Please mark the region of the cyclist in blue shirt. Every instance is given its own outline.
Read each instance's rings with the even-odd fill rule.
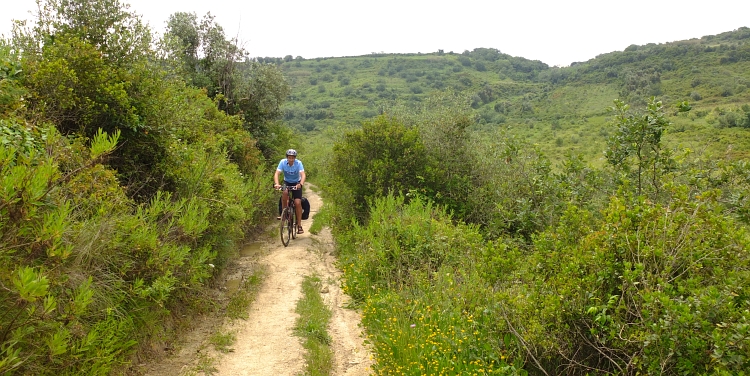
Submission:
[[[302,194],[302,187],[304,184],[306,176],[302,162],[296,159],[298,153],[293,148],[286,151],[286,159],[282,159],[279,163],[274,176],[274,187],[277,189],[281,188],[279,181],[279,177],[283,172],[283,182],[285,186],[297,188],[291,191],[293,195],[298,226],[298,233],[301,234],[304,232],[301,225],[302,213],[302,206],[301,202]],[[286,208],[288,200],[289,189],[282,190],[282,210]]]

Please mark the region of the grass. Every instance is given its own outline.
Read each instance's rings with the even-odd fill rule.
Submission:
[[[248,308],[257,295],[261,284],[266,274],[266,270],[262,268],[257,268],[250,276],[243,280],[241,285],[235,294],[232,295],[226,309],[227,317],[231,319],[248,319]]]
[[[188,371],[187,375],[194,375],[201,374],[209,376],[214,374],[219,371],[214,364],[216,360],[212,357],[205,354],[199,354],[199,358],[198,363],[193,370]]]
[[[332,340],[327,331],[327,327],[332,314],[320,296],[321,280],[318,275],[306,276],[302,284],[303,296],[297,303],[296,312],[300,315],[295,326],[295,333],[303,339],[303,346],[307,351],[305,355],[306,363],[305,375],[330,375],[333,368],[333,353],[330,345]]]
[[[309,229],[310,233],[315,234],[315,235],[319,234],[322,228],[330,225],[330,211],[327,206],[324,204],[313,217],[313,222]]]
[[[227,353],[235,350],[231,347],[236,340],[236,335],[232,332],[225,333],[219,332],[212,334],[209,342],[213,345],[216,350],[222,353]]]

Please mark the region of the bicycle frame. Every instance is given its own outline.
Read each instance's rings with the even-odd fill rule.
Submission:
[[[296,238],[298,225],[296,214],[296,207],[293,196],[288,191],[297,189],[287,186],[282,186],[280,190],[287,190],[287,203],[286,207],[282,209],[280,224],[280,235],[283,246],[288,246],[291,238]]]

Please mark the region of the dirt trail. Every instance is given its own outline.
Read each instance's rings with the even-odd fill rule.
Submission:
[[[247,276],[257,269],[259,263],[267,266],[266,278],[255,300],[249,308],[249,319],[228,321],[221,326],[207,329],[211,320],[197,325],[186,341],[169,360],[157,366],[147,367],[146,375],[174,375],[207,374],[227,376],[256,375],[298,375],[304,372],[304,352],[299,339],[292,331],[298,316],[295,312],[296,303],[302,295],[301,285],[304,277],[316,273],[321,277],[322,285],[321,293],[333,314],[329,330],[331,336],[335,362],[334,375],[370,375],[371,357],[364,345],[357,312],[344,308],[349,300],[339,287],[340,271],[334,266],[333,243],[330,232],[327,228],[317,235],[308,233],[311,220],[303,221],[304,232],[291,241],[288,247],[283,246],[277,236],[260,245],[260,255],[247,255],[239,259],[228,277],[227,287]],[[215,351],[208,343],[208,337],[217,331],[234,333],[236,338],[231,351],[225,354]],[[304,193],[311,205],[310,219],[322,204],[320,197],[308,188]]]

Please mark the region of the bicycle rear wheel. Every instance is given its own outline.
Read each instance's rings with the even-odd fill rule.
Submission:
[[[293,228],[293,214],[288,207],[283,210],[281,217],[280,224],[280,235],[283,246],[288,246],[289,243],[292,236],[292,231],[296,229]]]

